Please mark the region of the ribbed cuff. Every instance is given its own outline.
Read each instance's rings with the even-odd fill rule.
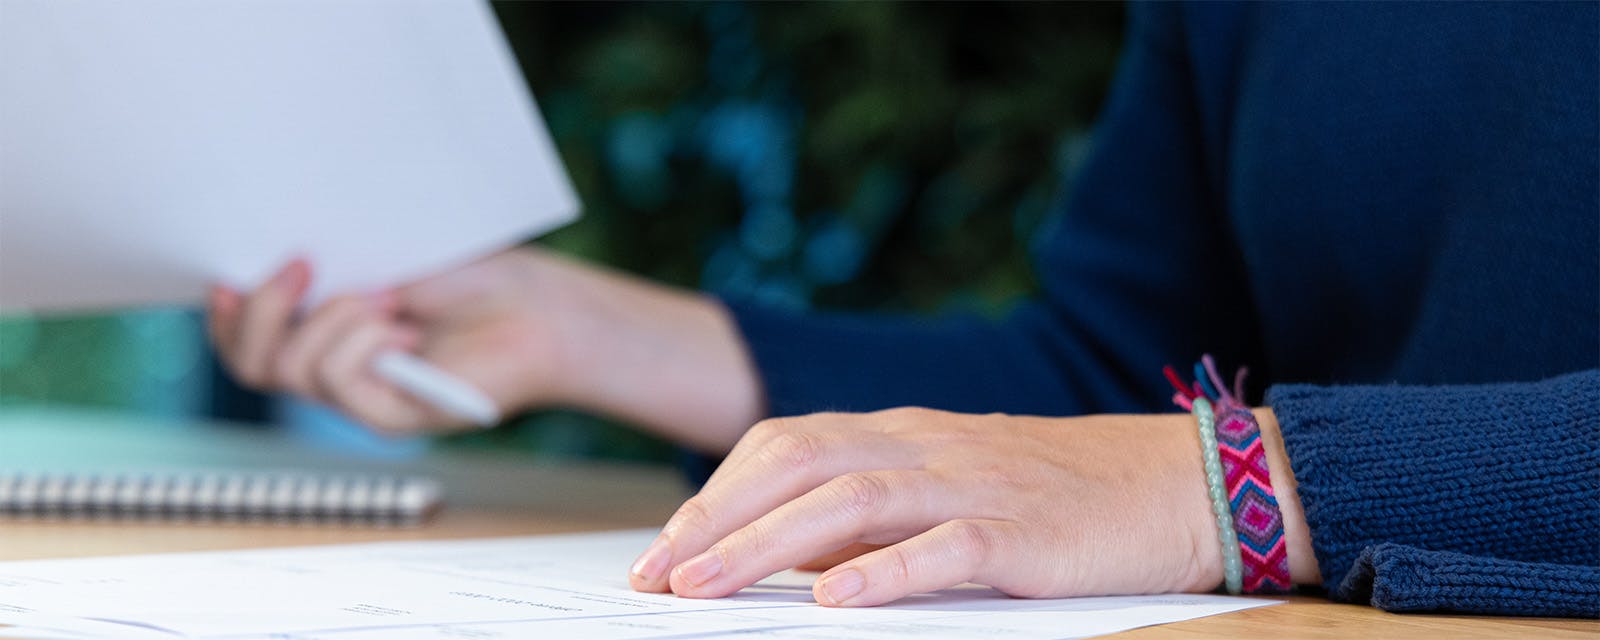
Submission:
[[[1588,371],[1539,382],[1435,387],[1352,387],[1276,386],[1266,398],[1280,424],[1325,588],[1337,599],[1379,598],[1371,591],[1383,591],[1382,602],[1432,603],[1433,608],[1490,613],[1481,607],[1496,594],[1486,582],[1480,597],[1454,590],[1409,592],[1405,588],[1425,589],[1428,583],[1402,580],[1385,583],[1384,568],[1412,565],[1374,563],[1364,554],[1384,543],[1465,555],[1487,562],[1531,563],[1564,568],[1573,576],[1588,575],[1600,564],[1600,413],[1600,371]],[[1345,590],[1349,575],[1361,576],[1363,557],[1377,588]],[[1492,573],[1456,577],[1457,586],[1493,579]],[[1455,563],[1449,567],[1489,571],[1489,565]],[[1494,613],[1517,613],[1518,604],[1492,608]]]
[[[1376,607],[1393,612],[1449,611],[1488,615],[1509,615],[1600,618],[1600,568],[1594,567],[1508,561],[1385,543],[1366,548],[1334,593],[1340,600],[1369,603]]]

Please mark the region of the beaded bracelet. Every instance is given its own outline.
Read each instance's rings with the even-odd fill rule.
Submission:
[[[1252,411],[1243,402],[1242,390],[1246,369],[1237,371],[1231,395],[1217,372],[1214,361],[1208,353],[1194,368],[1196,381],[1187,387],[1169,365],[1163,372],[1178,391],[1173,398],[1176,404],[1192,411],[1199,422],[1207,469],[1208,485],[1223,547],[1225,586],[1230,593],[1286,593],[1291,586],[1282,517],[1273,489],[1258,425]],[[1219,459],[1220,470],[1214,478],[1210,462],[1213,456]],[[1224,490],[1226,503],[1218,504],[1218,494]],[[1226,532],[1221,524],[1224,518],[1229,521]]]
[[[1220,459],[1215,427],[1215,418],[1209,401],[1204,397],[1198,397],[1192,400],[1192,412],[1198,424],[1209,498],[1222,547],[1222,555],[1224,566],[1224,585],[1231,595],[1241,593],[1242,576],[1240,544],[1237,539],[1224,486],[1225,478]]]

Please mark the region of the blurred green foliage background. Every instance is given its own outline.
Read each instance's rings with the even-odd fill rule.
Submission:
[[[550,247],[672,283],[796,309],[812,307],[996,314],[1033,290],[1028,251],[1088,145],[1089,128],[1110,78],[1121,34],[1122,6],[1108,3],[914,3],[890,2],[698,3],[579,3],[495,2],[495,7],[585,204],[583,220],[539,241]],[[114,316],[0,319],[0,405],[42,402],[122,407],[169,415],[225,413],[243,396],[211,388],[225,385],[204,350],[200,320],[191,310],[146,310]],[[449,446],[520,447],[540,454],[662,459],[671,448],[613,424],[567,413],[544,413],[492,432],[450,438]]]

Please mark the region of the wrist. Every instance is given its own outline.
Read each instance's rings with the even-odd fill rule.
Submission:
[[[1187,414],[1170,414],[1161,417],[1170,427],[1169,468],[1177,472],[1170,474],[1173,484],[1164,493],[1176,501],[1168,510],[1184,528],[1189,559],[1185,577],[1179,584],[1182,590],[1188,592],[1211,592],[1219,588],[1224,581],[1223,562],[1220,542],[1208,492],[1207,482],[1202,455],[1202,445],[1194,418]]]
[[[1223,562],[1217,524],[1210,505],[1206,476],[1201,459],[1202,453],[1194,417],[1185,414],[1180,421],[1186,437],[1174,451],[1181,456],[1176,467],[1184,470],[1180,475],[1191,480],[1176,493],[1183,500],[1174,512],[1181,514],[1190,538],[1193,558],[1188,585],[1188,591],[1203,592],[1214,591],[1223,584]],[[1284,535],[1291,579],[1296,584],[1320,584],[1321,577],[1311,543],[1309,530],[1298,495],[1296,484],[1275,414],[1270,407],[1252,409],[1258,425],[1274,492],[1283,521]]]

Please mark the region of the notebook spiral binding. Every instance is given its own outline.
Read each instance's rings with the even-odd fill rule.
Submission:
[[[384,526],[418,526],[440,507],[442,492],[438,482],[427,478],[356,474],[322,474],[299,472],[221,472],[118,473],[0,473],[0,517],[15,519],[71,520],[141,520],[281,524],[330,524]]]

